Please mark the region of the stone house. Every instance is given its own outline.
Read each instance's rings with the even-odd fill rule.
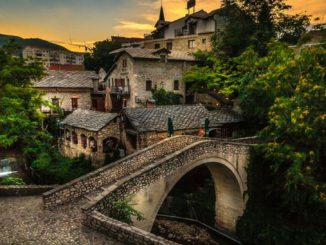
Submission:
[[[120,142],[120,127],[119,129],[120,120],[118,114],[101,112],[89,110],[78,109],[66,117],[62,123],[61,136],[59,144],[60,149],[63,155],[70,157],[77,157],[82,154],[91,158],[93,165],[97,166],[101,166],[104,162],[107,155],[113,154],[114,151],[117,150]]]
[[[142,44],[142,47],[150,49],[156,49],[165,48],[172,50],[184,51],[193,53],[199,50],[204,51],[208,51],[212,50],[211,41],[213,35],[223,29],[225,22],[224,18],[220,15],[219,16],[220,9],[213,10],[209,13],[203,10],[198,11],[191,14],[190,13],[183,17],[173,21],[166,21],[164,14],[163,6],[162,5],[160,12],[159,18],[155,26],[155,30],[151,34],[145,35],[145,40]]]
[[[194,57],[186,52],[180,51],[170,51],[166,49],[159,49],[127,48],[122,48],[111,53],[116,54],[115,63],[112,68],[108,71],[106,79],[106,86],[110,89],[112,112],[118,112],[125,107],[143,107],[148,101],[152,101],[152,88],[163,88],[167,91],[171,91],[180,94],[183,103],[185,96],[185,85],[182,81],[182,77],[184,73],[195,61]]]
[[[128,154],[147,147],[168,137],[168,118],[172,118],[174,132],[173,135],[205,135],[205,121],[207,117],[209,120],[209,135],[212,137],[231,137],[238,124],[242,122],[242,117],[230,109],[222,109],[210,112],[203,105],[189,105],[185,106],[181,105],[175,105],[173,106],[162,106],[150,108],[124,108],[121,117],[122,130],[121,137],[122,142]]]
[[[93,71],[48,71],[45,77],[34,83],[34,87],[40,90],[44,93],[43,98],[48,101],[64,110],[67,114],[79,108],[84,109],[92,109],[101,111],[105,111],[105,93],[99,84],[100,77]],[[52,113],[50,108],[44,106],[41,111],[48,113]]]

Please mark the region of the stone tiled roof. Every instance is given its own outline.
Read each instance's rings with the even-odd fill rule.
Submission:
[[[203,128],[206,117],[210,119],[210,126],[212,127],[220,125],[224,123],[229,123],[238,122],[238,118],[236,118],[231,112],[230,115],[227,111],[219,112],[209,112],[204,106],[200,105],[190,105],[186,106],[180,105],[176,105],[172,106],[162,106],[151,108],[125,108],[124,113],[127,117],[132,125],[137,131],[142,132],[147,132],[156,131],[160,132],[167,131],[168,118],[171,117],[173,121],[174,130],[194,129]]]
[[[118,114],[114,113],[107,113],[89,110],[78,109],[73,112],[73,113],[69,115],[63,120],[63,124],[75,127],[97,132],[118,116]]]
[[[135,48],[121,48],[110,53],[113,54],[120,54],[125,52],[125,53],[129,54],[132,58],[139,59],[157,59],[157,60],[161,59],[157,49],[153,49]],[[168,60],[190,61],[195,61],[195,57],[191,54],[187,52],[171,50],[167,57]]]
[[[221,124],[234,123],[238,123],[243,121],[243,119],[240,114],[236,112],[231,109],[226,108],[222,108],[222,109],[211,111],[210,110],[210,115],[209,117],[210,123],[213,127],[213,125]]]
[[[46,76],[42,79],[39,81],[35,82],[34,87],[39,88],[93,88],[92,78],[97,78],[98,80],[99,76],[93,71],[48,71]]]

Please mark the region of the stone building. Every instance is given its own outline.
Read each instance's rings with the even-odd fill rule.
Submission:
[[[213,137],[232,137],[232,135],[237,128],[237,125],[242,122],[242,118],[235,112],[230,109],[222,109],[210,112],[203,105],[190,105],[186,106],[178,105],[173,106],[162,106],[150,108],[124,108],[121,117],[122,131],[121,140],[128,154],[147,147],[168,137],[168,118],[172,118],[174,132],[173,135],[196,135],[205,136],[205,120],[209,118],[209,135]]]
[[[99,76],[95,72],[89,71],[48,71],[46,76],[42,79],[34,83],[34,87],[42,91],[44,94],[43,98],[62,109],[63,109],[65,113],[69,113],[79,108],[84,109],[92,109],[101,111],[105,111],[105,91],[101,87],[99,83]],[[51,109],[43,106],[42,111],[47,113],[51,113]]]
[[[99,112],[90,110],[77,109],[65,118],[62,124],[62,129],[59,147],[63,155],[70,157],[77,157],[82,154],[91,158],[93,165],[97,166],[101,166],[104,162],[107,155],[111,156],[118,149],[120,141],[120,130],[119,126],[120,122],[118,114],[112,113]]]
[[[209,13],[203,10],[187,15],[179,19],[172,21],[166,21],[165,19],[163,7],[161,7],[159,18],[155,26],[155,30],[150,34],[145,36],[145,40],[142,47],[152,49],[166,48],[170,50],[174,50],[190,52],[195,52],[199,50],[205,51],[209,51],[212,49],[211,40],[214,34],[221,30],[225,24],[225,21],[223,17],[219,15],[220,8]]]
[[[140,107],[145,105],[148,101],[152,101],[152,88],[163,88],[167,91],[171,91],[180,94],[183,103],[185,96],[185,85],[182,81],[182,77],[184,73],[195,61],[194,57],[186,52],[180,51],[170,51],[166,49],[157,49],[129,48],[123,48],[113,52],[116,56],[116,60],[114,65],[108,72],[106,80],[106,86],[109,88],[111,96],[112,112],[118,112],[125,107]]]

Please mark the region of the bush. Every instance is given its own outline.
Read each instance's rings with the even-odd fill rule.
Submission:
[[[5,177],[1,182],[0,184],[3,185],[25,185],[25,183],[21,178],[17,177]]]
[[[181,95],[177,94],[173,92],[168,92],[162,88],[158,89],[156,88],[152,90],[152,92],[153,96],[152,96],[156,103],[156,105],[162,106],[163,105],[177,105],[181,104]]]
[[[132,207],[134,204],[131,203],[131,199],[130,198],[126,198],[128,199],[120,200],[113,202],[113,210],[110,216],[114,219],[115,219],[128,224],[130,225],[133,224],[132,219],[133,216],[135,216],[138,221],[144,220],[144,219],[143,215]]]

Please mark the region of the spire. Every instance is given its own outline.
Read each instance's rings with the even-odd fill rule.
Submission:
[[[163,9],[163,5],[161,5],[160,13],[159,20],[160,21],[165,21],[164,10]]]
[[[165,24],[166,23],[165,20],[163,5],[162,0],[161,1],[161,5],[159,19],[156,24],[155,27],[158,28]]]

